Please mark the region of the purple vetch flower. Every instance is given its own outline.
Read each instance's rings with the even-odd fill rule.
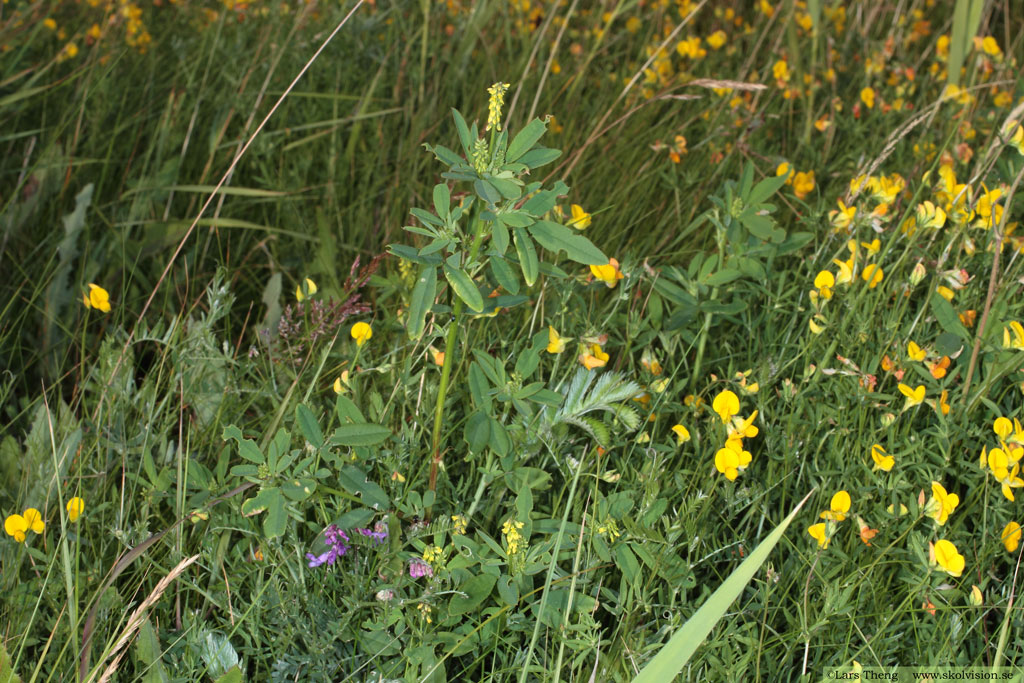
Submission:
[[[331,524],[324,531],[324,541],[328,548],[327,552],[317,555],[309,552],[305,556],[308,561],[308,567],[313,568],[318,567],[324,564],[333,565],[339,557],[344,555],[348,552],[349,548],[347,544],[349,537],[340,529],[335,525]]]
[[[372,530],[368,528],[360,528],[356,529],[356,532],[362,535],[373,539],[378,544],[384,543],[388,537],[386,526],[384,529]]]
[[[429,564],[418,558],[413,558],[409,563],[409,575],[413,578],[419,578],[423,576],[433,577],[433,570]]]

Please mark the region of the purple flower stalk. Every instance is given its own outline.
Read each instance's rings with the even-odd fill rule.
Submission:
[[[331,524],[324,531],[324,538],[325,542],[328,547],[327,551],[318,555],[308,552],[305,556],[308,561],[308,567],[313,568],[318,567],[324,564],[333,565],[339,557],[344,555],[348,552],[349,546],[345,543],[349,541],[349,537],[340,529],[335,525]]]
[[[418,558],[413,558],[409,564],[409,575],[413,578],[419,578],[423,576],[433,577],[433,570],[429,564]]]

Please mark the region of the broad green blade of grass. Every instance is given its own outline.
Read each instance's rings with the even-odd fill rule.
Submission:
[[[764,563],[808,498],[814,493],[812,489],[780,525],[776,528],[724,582],[642,670],[634,679],[634,683],[661,683],[672,680],[682,669],[715,626],[722,618],[731,604],[736,600],[754,575]]]
[[[979,28],[985,0],[957,0],[954,11],[948,60],[947,81],[950,85],[960,85],[960,72],[966,56],[970,51],[972,42]]]

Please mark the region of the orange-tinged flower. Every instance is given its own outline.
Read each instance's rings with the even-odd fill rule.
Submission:
[[[1010,521],[1004,528],[1001,535],[1001,540],[1007,552],[1013,553],[1018,549],[1022,534],[1021,526],[1016,521]]]
[[[614,288],[619,280],[623,279],[624,275],[619,268],[619,263],[616,259],[612,258],[607,265],[590,265],[591,272],[595,278],[604,282],[607,287]]]
[[[932,376],[936,379],[940,379],[944,378],[951,363],[949,356],[943,356],[940,360],[933,363],[929,363],[929,370]]]
[[[857,212],[857,206],[851,206],[847,207],[842,200],[838,200],[839,209],[830,211],[828,215],[831,224],[837,230],[848,230],[853,222]]]
[[[798,172],[793,178],[793,187],[796,197],[803,200],[808,194],[814,190],[815,184],[815,174],[813,170],[806,172]]]
[[[942,415],[945,416],[949,414],[950,410],[950,405],[948,402],[948,389],[943,389],[940,395],[938,403],[938,408]]]
[[[867,545],[871,546],[871,540],[878,534],[878,529],[873,529],[863,520],[859,516],[857,519],[860,539]]]
[[[610,357],[608,353],[604,352],[599,344],[591,344],[589,350],[580,355],[579,361],[586,369],[591,370],[605,366]]]

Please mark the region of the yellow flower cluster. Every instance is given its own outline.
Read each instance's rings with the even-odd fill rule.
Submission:
[[[999,446],[989,450],[983,446],[979,464],[982,470],[988,470],[1000,484],[1003,495],[1010,501],[1014,500],[1013,488],[1024,487],[1024,480],[1020,475],[1020,462],[1024,457],[1024,429],[1018,419],[1011,420],[1005,417],[998,417],[992,425],[999,442]]]
[[[505,521],[502,527],[502,532],[506,544],[507,554],[510,558],[520,553],[525,547],[525,542],[520,530],[524,527],[524,523],[513,519],[510,519]]]
[[[808,534],[816,540],[821,549],[827,549],[839,523],[847,519],[851,506],[851,497],[847,491],[841,490],[831,497],[829,510],[820,513],[819,518],[826,520],[809,526],[807,530]]]
[[[734,481],[738,476],[751,462],[752,455],[744,446],[743,439],[756,437],[759,431],[753,423],[758,414],[756,410],[747,418],[739,417],[740,409],[739,399],[735,393],[729,390],[724,390],[715,397],[712,403],[712,408],[724,424],[728,425],[728,435],[724,446],[716,452],[714,464],[717,471],[725,475],[728,480]]]

